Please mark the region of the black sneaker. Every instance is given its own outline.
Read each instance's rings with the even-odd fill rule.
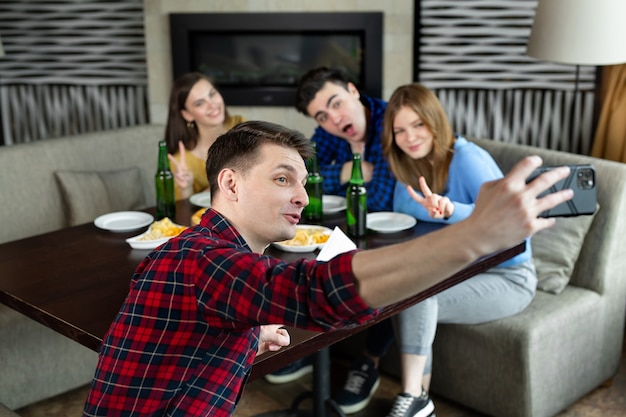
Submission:
[[[380,382],[378,369],[374,365],[373,361],[362,355],[353,365],[352,369],[348,374],[346,382],[344,386],[334,399],[336,403],[345,414],[350,414],[358,412],[365,408],[378,388]]]
[[[407,393],[398,394],[392,409],[387,417],[434,417],[434,405],[427,392],[424,389],[419,397],[414,397]]]
[[[265,379],[269,382],[275,384],[282,384],[293,381],[313,371],[313,357],[309,356],[294,362],[272,373],[265,375]]]

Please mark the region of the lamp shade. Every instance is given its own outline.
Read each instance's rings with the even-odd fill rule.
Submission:
[[[543,60],[558,63],[580,65],[612,65],[626,62],[626,0],[539,0],[531,32],[527,46],[527,55]]]

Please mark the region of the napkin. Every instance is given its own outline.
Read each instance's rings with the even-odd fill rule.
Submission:
[[[324,245],[316,258],[318,261],[328,261],[337,255],[357,248],[356,244],[338,227],[336,226],[327,241]]]

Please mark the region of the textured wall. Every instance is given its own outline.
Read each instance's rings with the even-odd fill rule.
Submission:
[[[0,60],[0,107],[3,123],[2,133],[5,144],[17,143],[146,123],[148,119],[147,110],[147,76],[145,58],[142,0],[130,0],[122,2],[116,0],[86,1],[3,0],[0,4],[0,28],[5,54]]]
[[[313,2],[297,0],[214,0],[210,1],[152,0],[144,0],[150,112],[152,122],[165,122],[167,113],[167,103],[172,77],[168,13],[249,12],[287,12],[380,11],[384,12],[384,29],[383,98],[388,98],[395,86],[412,81],[413,43],[413,0],[389,0],[385,1],[373,0],[320,0]],[[231,112],[240,114],[249,119],[262,119],[282,124],[300,130],[306,135],[310,135],[316,124],[290,107],[231,107]]]

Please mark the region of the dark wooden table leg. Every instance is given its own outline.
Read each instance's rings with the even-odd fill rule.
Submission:
[[[290,408],[286,410],[273,411],[256,415],[256,417],[327,417],[334,415],[341,417],[345,417],[345,415],[331,397],[330,390],[330,352],[327,346],[314,354],[313,385],[313,392],[303,392],[294,399]],[[306,398],[312,398],[313,402],[313,410],[300,410],[299,406]]]

